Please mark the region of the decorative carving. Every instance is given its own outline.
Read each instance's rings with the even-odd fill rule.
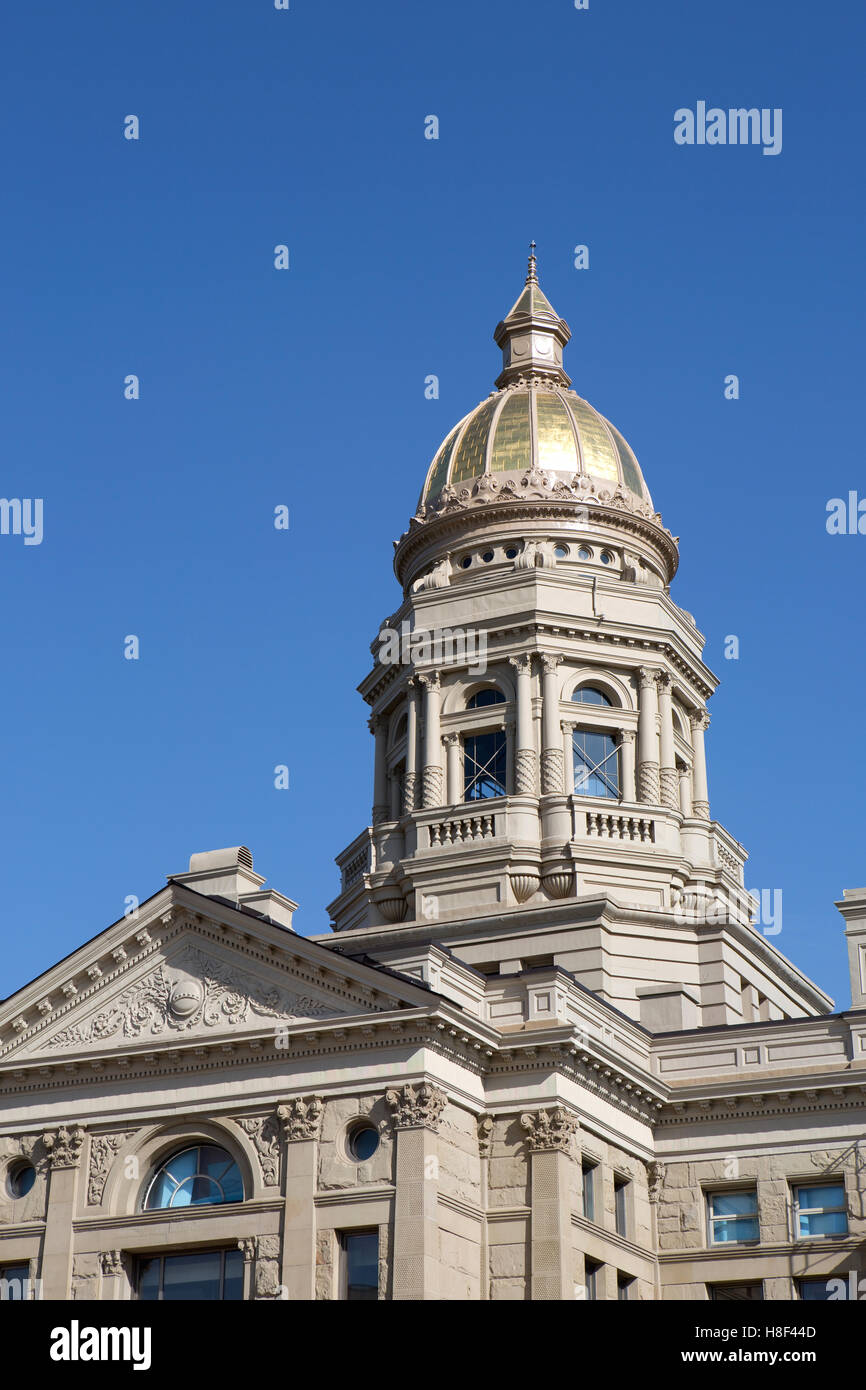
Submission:
[[[406,918],[408,909],[407,901],[402,894],[395,890],[391,896],[375,897],[375,903],[385,920],[390,923],[396,923],[402,921]]]
[[[562,654],[554,654],[546,653],[541,655],[542,669],[544,675],[553,675],[563,660]]]
[[[639,798],[642,802],[655,805],[659,805],[660,797],[659,766],[656,762],[641,762],[639,766]]]
[[[579,1127],[577,1118],[563,1107],[555,1107],[549,1110],[540,1110],[522,1114],[520,1118],[521,1127],[526,1131],[527,1143],[531,1152],[557,1151],[571,1154],[572,1150],[572,1140]]]
[[[711,717],[706,708],[689,712],[689,719],[693,730],[699,730],[704,732],[709,728]]]
[[[321,1098],[315,1096],[308,1099],[296,1097],[277,1108],[277,1116],[282,1123],[284,1139],[288,1142],[295,1142],[318,1139],[320,1133],[321,1121],[324,1107]]]
[[[521,903],[527,901],[537,890],[539,886],[539,874],[530,872],[516,873],[511,872],[510,877],[510,883],[516,900]]]
[[[491,1150],[494,1125],[493,1117],[486,1115],[478,1117],[477,1126],[479,1153],[482,1158],[489,1158]]]
[[[515,778],[516,794],[523,795],[536,796],[538,789],[538,760],[535,751],[531,749],[517,749],[515,764]]]
[[[644,690],[649,689],[657,684],[658,677],[661,673],[658,667],[642,667],[638,669],[639,686],[640,690]]]
[[[316,1301],[332,1300],[333,1294],[334,1250],[334,1238],[333,1233],[329,1228],[318,1232],[316,1236]]]
[[[114,1134],[93,1136],[90,1143],[90,1160],[87,1202],[91,1205],[97,1205],[101,1203],[106,1180],[112,1163],[117,1153],[129,1137],[129,1131]]]
[[[422,1082],[418,1087],[408,1084],[400,1089],[389,1089],[385,1094],[386,1102],[393,1111],[392,1122],[395,1129],[424,1127],[436,1132],[447,1101],[445,1093],[435,1086],[427,1082]]]
[[[450,587],[450,563],[448,558],[444,558],[433,565],[431,569],[413,585],[413,592],[419,592]]]
[[[430,765],[423,768],[423,805],[425,809],[435,808],[442,805],[442,794],[443,772],[440,765]]]
[[[42,1142],[50,1168],[73,1168],[78,1166],[85,1137],[85,1128],[75,1125],[71,1129],[63,1126],[54,1131],[48,1131],[42,1135]]]
[[[670,808],[679,810],[680,806],[679,789],[679,775],[676,769],[662,768],[660,774],[660,785],[661,803]]]
[[[91,1019],[63,1030],[46,1043],[47,1049],[72,1048],[118,1036],[129,1038],[190,1030],[195,1026],[222,1027],[246,1022],[253,1016],[292,1020],[299,1017],[329,1017],[338,1012],[315,998],[287,994],[276,988],[266,989],[253,977],[209,956],[197,947],[189,947],[179,959],[159,966],[139,982],[131,985]]]
[[[554,899],[562,899],[568,896],[573,891],[574,879],[574,870],[567,867],[559,867],[553,871],[544,873],[542,879],[544,889],[548,896]]]
[[[405,773],[403,785],[403,797],[402,806],[404,815],[408,815],[415,810],[416,794],[416,774],[414,771]]]
[[[543,749],[541,757],[541,777],[543,794],[562,794],[564,787],[564,777],[563,752],[561,748]]]
[[[648,1185],[648,1195],[650,1203],[658,1203],[665,1178],[665,1165],[657,1160],[650,1160],[646,1165]]]
[[[255,1258],[257,1253],[258,1241],[257,1237],[253,1236],[252,1237],[238,1238],[237,1243],[237,1247],[242,1253],[244,1264],[251,1263]]]
[[[251,1140],[259,1159],[265,1186],[276,1186],[279,1182],[280,1138],[276,1113],[265,1117],[245,1117],[238,1120],[240,1126]]]
[[[99,1252],[99,1259],[102,1274],[104,1278],[121,1277],[125,1272],[122,1252],[118,1250],[104,1250]]]

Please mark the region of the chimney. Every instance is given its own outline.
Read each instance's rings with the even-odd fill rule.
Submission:
[[[190,859],[188,872],[169,876],[167,881],[182,884],[206,896],[228,900],[240,907],[249,909],[292,931],[292,915],[298,904],[273,889],[263,890],[266,879],[253,871],[253,859],[250,851],[245,845],[193,854]]]

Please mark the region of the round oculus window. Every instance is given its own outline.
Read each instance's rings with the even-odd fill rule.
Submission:
[[[568,558],[569,550],[567,546],[559,544],[555,546],[554,551],[555,556],[560,559]]]
[[[519,553],[519,548],[512,546],[505,550],[505,555],[507,559],[515,559]]]
[[[482,559],[484,563],[489,563],[493,561],[495,557],[493,551],[487,551],[482,554]]]
[[[472,563],[472,556],[465,556],[460,562],[461,567],[466,568],[470,567]]]
[[[365,1162],[373,1156],[379,1147],[379,1135],[377,1129],[369,1124],[363,1124],[355,1127],[348,1133],[348,1149],[353,1159],[357,1162]]]
[[[581,547],[578,552],[578,558],[585,561],[592,558],[592,553],[587,547]]]
[[[605,552],[600,556],[602,564],[608,565],[613,562],[613,556],[609,552]]]
[[[32,1164],[23,1163],[14,1166],[10,1171],[8,1177],[8,1183],[11,1194],[15,1198],[20,1198],[28,1194],[34,1185],[36,1175],[36,1171]]]

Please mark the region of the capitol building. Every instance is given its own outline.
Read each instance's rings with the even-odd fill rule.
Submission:
[[[197,853],[129,917],[113,923],[0,1005],[0,1296],[84,1300],[801,1300],[857,1297],[866,1224],[866,889],[846,890],[837,904],[849,953],[852,1007],[840,1009],[762,934],[744,880],[745,848],[712,816],[708,705],[716,686],[696,619],[671,596],[679,547],[654,505],[635,453],[616,427],[573,390],[566,368],[569,328],[540,289],[534,253],[518,300],[494,330],[503,361],[492,392],[451,429],[429,466],[414,513],[394,550],[400,605],[384,620],[362,683],[374,751],[370,822],[337,857],[339,883],[326,936],[297,935],[290,896],[267,886],[246,846]],[[395,651],[385,632],[429,636]]]

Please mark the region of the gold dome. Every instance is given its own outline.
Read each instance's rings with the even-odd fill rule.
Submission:
[[[512,384],[491,395],[460,421],[443,441],[430,466],[420,501],[421,507],[434,500],[446,485],[459,490],[485,474],[519,473],[538,471],[549,474],[554,481],[571,482],[575,475],[584,474],[613,493],[619,484],[641,503],[653,504],[634,453],[618,429],[575,392],[552,381]]]

